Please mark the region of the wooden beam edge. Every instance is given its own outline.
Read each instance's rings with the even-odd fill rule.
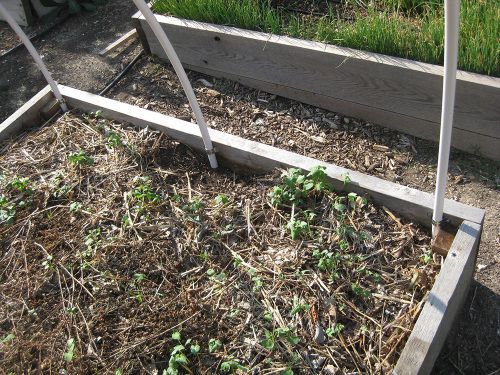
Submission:
[[[20,132],[25,128],[37,125],[36,123],[40,118],[40,111],[49,101],[55,99],[49,85],[47,85],[4,121],[0,125],[0,142]]]
[[[155,14],[157,20],[161,23],[167,23],[176,26],[219,33],[225,35],[232,35],[240,37],[262,41],[266,43],[274,43],[334,54],[351,59],[357,59],[390,66],[407,69],[440,77],[444,77],[444,68],[441,66],[377,53],[364,51],[346,47],[341,47],[330,44],[284,36],[277,35],[233,27],[197,21],[175,17]],[[457,72],[457,80],[482,85],[490,86],[494,88],[500,88],[500,78],[493,77],[459,70]],[[131,18],[146,22],[141,13],[137,12]]]
[[[416,323],[400,356],[393,373],[395,375],[422,375],[430,373],[438,356],[456,316],[466,298],[469,286],[473,276],[482,228],[482,224],[464,221],[460,227],[438,276]]]
[[[294,167],[307,170],[319,164],[325,166],[328,175],[337,189],[343,189],[345,175],[349,175],[351,182],[347,188],[359,194],[367,194],[376,201],[397,212],[428,227],[430,226],[433,203],[433,195],[375,177],[327,163],[291,152],[212,129],[209,131],[213,142],[218,151],[218,157],[224,159],[230,163],[261,171],[269,171],[277,167],[287,168]],[[203,151],[203,145],[197,125],[158,113],[61,85],[60,88],[63,96],[69,105],[87,111],[102,110],[103,116],[120,121],[126,121],[141,127],[147,126],[160,130],[191,147]],[[447,199],[445,203],[444,212],[446,217],[455,225],[464,220],[481,223],[484,217],[484,210]]]
[[[121,47],[121,46],[130,42],[134,39],[137,38],[137,29],[132,29],[110,44],[105,48],[98,52],[99,56],[104,56],[112,52]]]

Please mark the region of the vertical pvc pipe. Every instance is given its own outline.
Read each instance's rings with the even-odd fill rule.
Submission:
[[[189,101],[191,107],[195,115],[209,159],[212,168],[217,168],[218,164],[205,120],[191,85],[183,67],[174,49],[167,36],[156,19],[154,15],[146,3],[142,0],[132,0],[145,18],[166,54],[170,61],[179,79]]]
[[[456,80],[458,53],[459,26],[460,4],[460,0],[445,0],[445,46],[443,87],[442,102],[441,125],[436,185],[433,216],[432,219],[432,232],[435,237],[438,227],[442,221],[443,217],[443,211],[450,151],[455,98]]]
[[[61,108],[64,112],[69,111],[55,81],[53,79],[50,73],[43,62],[40,56],[34,47],[29,39],[23,31],[2,4],[0,1],[0,12],[11,27],[16,33],[23,43],[32,57],[35,61],[39,69],[42,73],[50,86],[54,95],[60,104]]]

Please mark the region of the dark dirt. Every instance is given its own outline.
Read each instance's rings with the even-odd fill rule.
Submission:
[[[83,12],[66,20],[52,29],[33,43],[41,55],[56,82],[95,93],[99,92],[133,57],[135,44],[115,59],[99,56],[98,52],[122,35],[133,28],[130,16],[135,13],[135,7],[132,1],[116,0],[110,0],[93,12]],[[46,82],[24,47],[0,59],[0,120],[1,122],[45,86]],[[10,36],[12,32],[6,32],[6,23],[0,22],[1,26],[0,30]],[[13,43],[9,36],[10,41],[4,44]]]
[[[235,88],[234,83],[205,77],[216,86],[210,89],[197,82],[197,94],[201,96],[204,110],[214,127],[260,140],[286,148],[351,168],[376,175],[427,191],[432,191],[435,172],[437,149],[435,144],[410,137],[375,126],[370,126],[342,116],[320,111],[317,116],[314,108],[241,87]],[[450,182],[447,196],[486,209],[486,218],[477,263],[477,268],[468,298],[436,364],[434,374],[495,374],[500,368],[500,303],[499,270],[500,224],[499,164],[457,151],[453,151],[450,167]],[[41,50],[56,79],[61,83],[97,93],[135,53],[131,51],[114,60],[96,56],[99,50],[133,27],[129,18],[134,11],[132,2],[112,0],[92,14],[86,13],[68,20],[50,32],[34,45]],[[179,117],[190,118],[187,103],[170,69],[143,61],[110,96]],[[43,87],[45,82],[23,49],[0,60],[0,121],[5,118]],[[273,119],[266,111],[286,111]],[[202,75],[189,73],[193,81]],[[376,149],[375,144],[388,147]]]

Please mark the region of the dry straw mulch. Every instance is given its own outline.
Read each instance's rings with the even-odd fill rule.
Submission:
[[[0,367],[7,372],[37,371],[59,373],[165,373],[205,373],[232,372],[301,374],[346,372],[369,373],[388,372],[395,364],[437,273],[440,259],[429,254],[429,233],[365,199],[342,192],[312,191],[298,204],[273,204],[269,193],[277,186],[285,187],[279,172],[263,176],[239,176],[227,170],[211,170],[202,157],[158,132],[110,122],[98,116],[72,113],[1,147],[0,211],[3,222],[0,226]],[[296,240],[290,237],[293,218],[298,231]]]

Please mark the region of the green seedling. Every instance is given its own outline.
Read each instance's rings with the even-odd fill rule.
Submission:
[[[69,338],[67,341],[66,350],[63,356],[64,360],[69,363],[73,361],[75,357],[75,341],[73,338]]]
[[[117,133],[113,131],[109,131],[107,135],[107,145],[111,148],[116,148],[123,145],[123,143],[120,137]]]
[[[20,193],[27,195],[32,195],[34,190],[30,187],[30,183],[29,178],[25,177],[15,177],[7,184],[7,188],[10,189],[14,190]]]
[[[9,225],[13,224],[15,216],[17,212],[16,205],[13,203],[9,202],[7,198],[3,195],[0,195],[0,225],[3,224]]]
[[[273,313],[271,311],[268,311],[264,312],[263,316],[264,320],[269,321],[267,322],[272,322],[274,319]]]
[[[83,206],[82,205],[80,202],[71,202],[69,206],[69,211],[73,213],[79,213],[82,209]]]
[[[229,203],[229,199],[226,195],[222,194],[220,194],[216,196],[214,200],[217,205],[225,205]]]
[[[351,183],[351,179],[349,175],[349,173],[346,173],[341,175],[343,178],[343,182],[344,186],[345,186]]]
[[[344,325],[340,323],[336,323],[333,327],[328,327],[325,331],[326,335],[329,337],[334,337],[339,336],[344,329],[345,327]]]
[[[220,371],[223,373],[232,373],[238,370],[245,372],[249,370],[248,369],[240,364],[240,360],[233,357],[229,357],[222,362],[220,367]]]
[[[327,250],[321,251],[317,249],[313,251],[313,257],[317,259],[317,265],[318,269],[324,272],[328,273],[333,281],[337,280],[340,276],[338,268],[339,268],[342,259],[340,254],[327,251]]]
[[[86,255],[91,256],[98,248],[101,244],[101,228],[96,228],[88,231],[86,236],[85,237],[85,244],[87,247]]]
[[[152,203],[156,204],[160,202],[160,196],[154,192],[151,186],[151,182],[149,177],[135,177],[133,183],[134,181],[134,187],[132,191],[132,197],[142,204]]]
[[[7,334],[7,335],[0,339],[0,343],[6,345],[7,345],[13,342],[13,341],[16,337],[15,334],[11,333]]]
[[[352,291],[357,295],[364,298],[368,298],[371,296],[371,292],[370,291],[365,289],[356,283],[352,283],[351,286]]]
[[[93,158],[92,158],[86,154],[84,150],[81,150],[76,153],[73,153],[68,156],[68,159],[71,164],[82,167],[87,166],[91,166],[95,163],[94,162]]]
[[[54,267],[53,260],[53,256],[51,255],[47,255],[45,259],[42,263],[42,265],[46,271],[48,269],[53,269]]]
[[[135,273],[132,278],[131,287],[132,285],[132,296],[136,299],[139,304],[142,304],[144,301],[144,299],[141,286],[142,282],[147,279],[146,275],[142,273]]]
[[[299,301],[298,297],[294,296],[294,300],[292,308],[290,312],[290,316],[292,316],[305,312],[309,311],[311,306],[301,301]]]
[[[186,349],[184,345],[179,344],[174,347],[171,352],[170,357],[168,364],[168,368],[162,373],[165,375],[179,375],[179,369],[188,365],[189,361],[185,353],[184,354],[185,349]]]
[[[297,206],[301,205],[307,197],[314,193],[320,193],[331,190],[331,186],[327,181],[327,176],[325,172],[325,168],[321,166],[318,166],[311,169],[307,176],[302,173],[299,169],[291,168],[286,171],[282,174],[283,183],[279,186],[275,186],[269,194],[273,206],[287,205],[294,204]]]
[[[421,256],[422,260],[424,264],[429,264],[433,257],[432,251],[431,249],[427,249]]]
[[[274,329],[273,331],[265,331],[265,339],[261,340],[261,345],[268,350],[271,351],[275,349],[278,339],[281,339],[285,340],[292,345],[296,345],[299,343],[299,339],[293,332],[290,328],[280,328],[282,327]]]
[[[77,307],[73,306],[69,307],[66,310],[69,315],[75,315],[77,312],[78,311]]]
[[[292,218],[287,224],[286,227],[289,230],[292,240],[295,240],[305,235],[310,232],[310,228],[308,223],[305,221]]]
[[[208,345],[208,349],[209,353],[211,353],[215,352],[222,347],[222,344],[220,340],[212,338],[211,340],[210,338]]]

